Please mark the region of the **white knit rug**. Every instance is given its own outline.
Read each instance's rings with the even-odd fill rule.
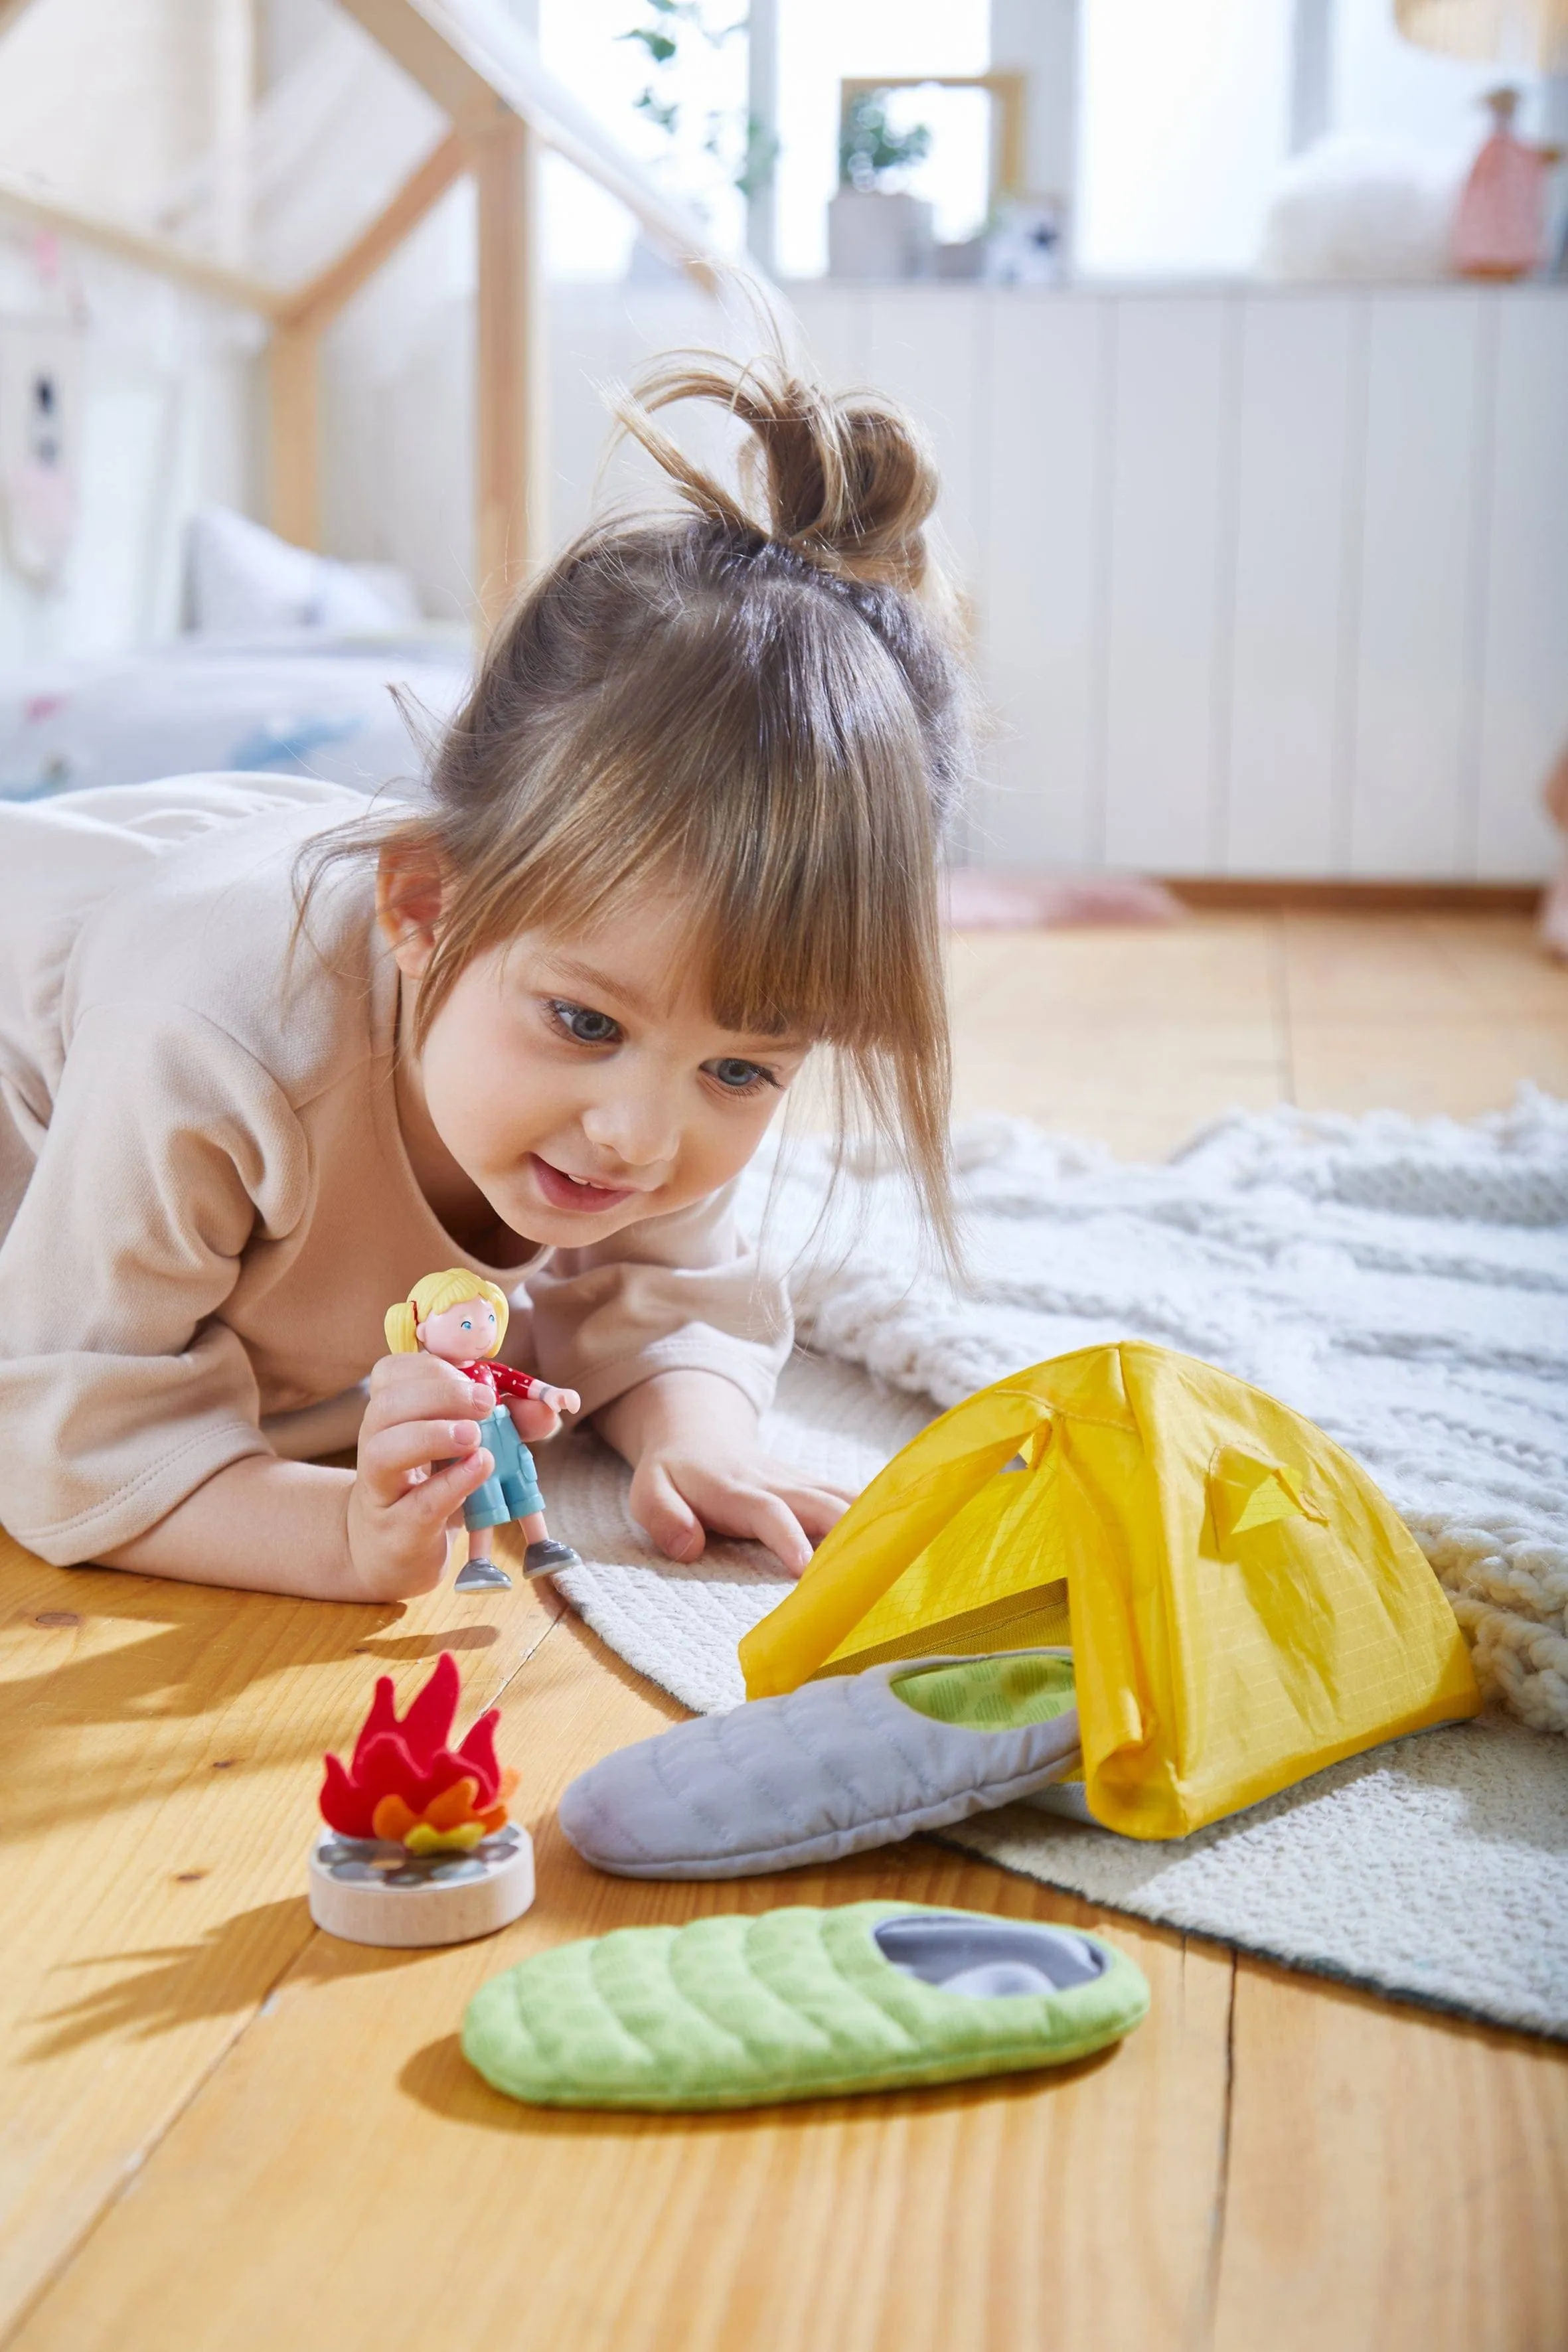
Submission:
[[[804,1352],[782,1382],[772,1443],[823,1474],[863,1480],[941,1407],[1017,1367],[1096,1341],[1142,1336],[1216,1361],[1310,1414],[1363,1461],[1405,1516],[1453,1599],[1495,1708],[1479,1725],[1406,1741],[1350,1763],[1182,1844],[1148,1848],[1017,1807],[957,1834],[1003,1864],[1104,1903],[1379,1990],[1568,2037],[1568,1107],[1526,1092],[1510,1114],[1474,1123],[1239,1115],[1216,1124],[1165,1167],[1134,1167],[1010,1121],[968,1129],[960,1138],[969,1276],[962,1288],[921,1271],[918,1224],[895,1180],[867,1170],[847,1177],[825,1218],[828,1170],[820,1146],[799,1146],[755,1179],[752,1206],[792,1275]],[[591,1563],[561,1581],[587,1622],[627,1661],[699,1712],[726,1708],[742,1696],[734,1645],[788,1588],[749,1547],[716,1544],[695,1568],[656,1557],[626,1514],[622,1465],[586,1435],[550,1451],[551,1511]]]

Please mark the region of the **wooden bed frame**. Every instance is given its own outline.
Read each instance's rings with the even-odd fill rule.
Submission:
[[[303,285],[277,287],[133,225],[71,204],[45,187],[0,172],[0,208],[258,315],[270,325],[268,380],[270,522],[282,538],[309,548],[319,544],[319,358],[323,331],[460,177],[471,173],[477,185],[478,325],[475,569],[480,620],[492,622],[545,549],[542,279],[539,253],[538,162],[542,148],[554,150],[628,207],[644,233],[710,293],[727,268],[693,216],[669,200],[539,62],[535,46],[498,0],[338,0],[447,115],[450,126],[372,223],[331,263]],[[30,1],[0,0],[0,30]]]

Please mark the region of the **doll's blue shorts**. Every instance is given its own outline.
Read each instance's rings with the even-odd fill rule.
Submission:
[[[544,1509],[531,1454],[519,1436],[510,1413],[501,1404],[479,1423],[479,1443],[491,1453],[495,1466],[491,1475],[463,1503],[464,1528],[471,1532],[521,1519]]]

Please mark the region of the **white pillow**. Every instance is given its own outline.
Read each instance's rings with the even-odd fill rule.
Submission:
[[[1462,165],[1394,140],[1340,133],[1318,142],[1281,168],[1266,217],[1258,272],[1266,278],[1297,282],[1417,282],[1439,279],[1448,274],[1448,247]]]
[[[230,509],[211,508],[197,511],[187,525],[186,555],[190,623],[195,632],[237,635],[302,628],[339,634],[405,628],[420,619],[417,599],[408,577],[389,565],[352,565],[290,545],[259,524]]]

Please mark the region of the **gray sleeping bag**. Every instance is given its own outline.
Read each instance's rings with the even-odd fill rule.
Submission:
[[[946,1825],[1017,1800],[1074,1772],[1080,1761],[1071,1653],[1063,1649],[886,1662],[854,1675],[813,1680],[786,1696],[751,1702],[729,1713],[684,1723],[602,1759],[569,1785],[558,1808],[563,1832],[583,1857],[607,1873],[647,1878],[722,1878],[824,1862]]]

